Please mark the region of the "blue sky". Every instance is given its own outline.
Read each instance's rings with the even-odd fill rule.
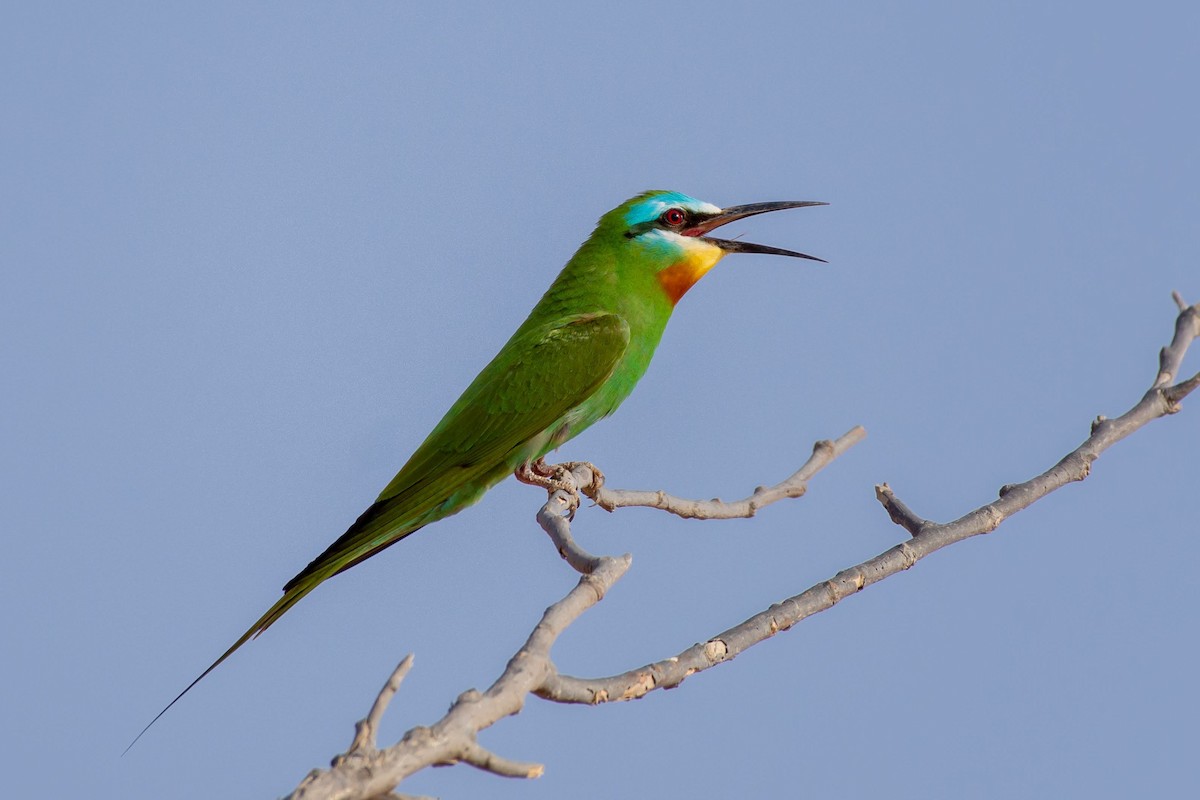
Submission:
[[[1127,410],[1150,383],[1174,319],[1171,289],[1200,300],[1200,114],[1194,101],[1200,14],[1192,4],[1012,4],[612,4],[588,6],[221,4],[30,4],[10,9],[1,28],[0,360],[5,378],[0,433],[4,711],[0,752],[13,796],[264,797],[280,795],[341,749],[397,660],[413,650],[417,663],[382,728],[385,742],[438,718],[461,690],[489,685],[548,604],[575,582],[532,521],[541,496],[508,480],[470,510],[434,526],[322,587],[203,682],[122,759],[117,755],[138,730],[278,596],[279,587],[354,520],[519,322],[601,214],[643,188],[674,188],[721,206],[786,198],[831,203],[733,224],[728,233],[825,257],[829,266],[761,256],[730,256],[682,301],[647,376],[622,409],[560,451],[602,465],[612,485],[729,498],[788,475],[815,441],[862,423],[870,437],[815,480],[810,495],[744,521],[696,524],[641,510],[580,512],[574,532],[592,551],[635,554],[630,574],[555,647],[562,670],[603,675],[670,655],[901,540],[871,489],[884,480],[923,517],[951,519],[1049,466],[1085,437],[1092,417]],[[951,548],[672,692],[601,708],[558,707],[537,700],[481,737],[502,755],[547,764],[539,782],[506,781],[463,767],[420,774],[404,790],[450,797],[779,796],[1124,796],[1177,793],[1192,786],[1197,714],[1195,459],[1200,413],[1197,399],[1103,455],[1086,483],[1069,486],[985,536]]]

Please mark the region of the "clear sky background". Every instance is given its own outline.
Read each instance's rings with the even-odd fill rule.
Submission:
[[[10,797],[194,798],[279,796],[341,749],[397,660],[413,650],[417,664],[384,722],[383,741],[439,718],[460,691],[490,684],[540,616],[577,581],[532,521],[544,495],[508,480],[481,502],[326,584],[197,687],[123,759],[118,754],[145,723],[277,598],[280,586],[349,525],[514,329],[602,213],[644,188],[674,188],[720,205],[788,198],[832,203],[731,225],[729,234],[827,257],[829,266],[763,256],[730,256],[681,303],[646,378],[620,411],[559,451],[603,466],[614,486],[733,498],[790,474],[816,441],[864,424],[870,437],[820,476],[805,499],[775,505],[751,521],[690,523],[645,510],[581,511],[574,532],[594,552],[634,553],[634,566],[609,597],[561,638],[554,656],[567,673],[602,675],[668,656],[905,538],[873,499],[873,484],[886,481],[922,516],[950,520],[1047,467],[1085,438],[1092,418],[1126,411],[1150,384],[1176,315],[1169,291],[1200,300],[1199,9],[1188,3],[661,4],[610,2],[587,4],[10,4],[0,29],[0,366],[0,491],[3,786]],[[1175,797],[1194,788],[1199,704],[1196,645],[1200,397],[1103,455],[1086,482],[1069,486],[987,535],[953,547],[671,692],[594,709],[536,701],[481,736],[499,754],[547,765],[539,782],[508,781],[464,767],[424,772],[402,788],[444,797],[577,798],[717,796]]]

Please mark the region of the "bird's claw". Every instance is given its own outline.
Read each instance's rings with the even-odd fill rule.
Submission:
[[[576,513],[579,508],[581,503],[578,491],[572,487],[567,493],[568,497],[567,518],[568,522],[573,522]]]
[[[592,473],[592,479],[588,487],[584,488],[582,492],[594,501],[596,493],[603,487],[605,481],[605,477],[602,471],[592,463],[587,461],[572,461],[560,466],[562,466],[571,471],[580,466],[585,467]]]
[[[519,482],[543,488],[548,492],[562,491],[568,498],[568,521],[573,520],[576,511],[580,505],[579,491],[573,478],[570,474],[571,464],[548,465],[543,457],[531,462],[525,462],[513,472]]]
[[[572,486],[565,480],[563,465],[547,465],[543,458],[539,458],[535,461],[526,461],[514,471],[514,475],[519,482],[543,488],[549,491],[560,489],[571,492]]]
[[[519,482],[543,488],[549,492],[562,491],[568,496],[568,520],[572,521],[581,504],[580,489],[571,473],[577,467],[586,467],[592,473],[592,478],[588,486],[581,491],[595,502],[597,494],[605,482],[605,475],[596,465],[587,461],[573,461],[560,464],[547,464],[542,457],[530,462],[525,462],[515,470],[514,475]]]

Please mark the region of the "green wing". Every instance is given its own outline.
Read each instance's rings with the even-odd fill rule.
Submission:
[[[611,313],[575,316],[510,341],[472,383],[369,509],[332,545],[285,586],[286,593],[311,583],[304,593],[323,580],[366,559],[424,525],[458,511],[473,502],[546,443],[571,410],[591,396],[610,375],[629,344],[629,327],[622,318]]]
[[[379,495],[380,502],[416,494],[444,480],[447,472],[458,470],[472,472],[500,467],[509,472],[523,459],[511,464],[515,452],[547,430],[595,392],[610,375],[629,345],[630,333],[627,323],[615,314],[576,315],[511,341],[477,377],[391,482]]]
[[[284,595],[211,665],[151,721],[151,725],[195,685],[252,637],[262,632],[325,579],[364,560],[430,522],[452,514],[470,504],[524,460],[540,454],[532,451],[553,442],[570,411],[586,400],[606,381],[629,345],[630,333],[627,323],[615,314],[587,314],[575,316],[514,336],[478,376],[379,497],[346,532],[284,587]]]

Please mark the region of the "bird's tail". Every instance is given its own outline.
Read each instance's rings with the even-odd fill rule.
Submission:
[[[267,629],[292,607],[322,582],[403,539],[429,522],[451,514],[476,501],[486,489],[508,472],[501,472],[496,478],[474,486],[468,493],[459,491],[461,483],[475,477],[469,474],[450,488],[437,487],[442,491],[402,493],[378,501],[367,509],[344,534],[283,587],[283,596],[272,606],[231,646],[152,719],[123,752],[128,752],[153,724],[197,684],[244,644]]]
[[[204,678],[244,644],[267,629],[287,611],[321,582],[323,578],[304,581],[295,581],[289,585],[282,597],[249,628],[242,636],[185,688],[151,720],[125,749],[122,755],[128,752],[149,729],[160,718],[177,702]]]
[[[377,502],[367,509],[343,535],[283,587],[283,596],[273,605],[231,646],[157,714],[142,730],[122,753],[128,752],[153,724],[196,685],[244,644],[264,631],[277,621],[282,615],[325,580],[375,554],[421,528],[425,522],[414,523],[412,503],[404,496]],[[448,512],[457,511],[461,504]]]

